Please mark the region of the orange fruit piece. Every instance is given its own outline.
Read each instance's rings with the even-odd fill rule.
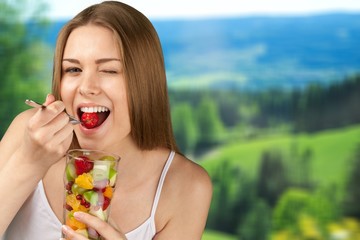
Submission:
[[[83,173],[83,174],[78,176],[75,180],[75,183],[80,187],[86,189],[92,189],[93,187],[93,179],[91,175],[92,174],[87,173]]]
[[[66,198],[66,204],[72,207],[73,210],[78,211],[79,207],[80,207],[81,203],[78,199],[77,201],[75,194],[69,194],[71,195],[67,195]]]
[[[111,199],[113,195],[113,188],[109,186],[108,185],[105,189],[105,191],[103,193],[104,197],[109,197],[107,198]]]
[[[72,228],[73,230],[84,229],[86,228],[86,225],[83,223],[79,221],[74,218],[73,213],[76,211],[72,210],[67,216],[66,221],[66,225]]]

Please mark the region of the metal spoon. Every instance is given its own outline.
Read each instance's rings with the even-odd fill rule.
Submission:
[[[26,99],[25,101],[25,105],[26,104],[29,106],[37,108],[43,108],[43,109],[47,107],[42,104],[32,100]],[[80,121],[74,117],[70,115],[65,111],[66,114],[68,115],[70,123],[73,124],[79,124],[82,122]]]

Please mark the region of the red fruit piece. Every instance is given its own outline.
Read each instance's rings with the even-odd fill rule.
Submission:
[[[111,200],[111,199],[107,197],[104,197],[104,202],[102,207],[103,211],[105,211],[109,205]]]
[[[82,125],[89,129],[96,127],[99,121],[99,117],[97,113],[93,112],[94,113],[83,113],[81,117],[81,119]]]
[[[73,209],[70,205],[66,204],[65,203],[65,207],[68,211],[72,211]]]
[[[71,181],[67,183],[65,188],[67,189],[65,190],[71,191],[72,187],[72,186],[74,182]]]
[[[76,173],[78,175],[82,175],[80,174],[86,173],[93,169],[93,167],[94,163],[89,160],[90,159],[85,156],[80,156],[76,158],[74,162]]]

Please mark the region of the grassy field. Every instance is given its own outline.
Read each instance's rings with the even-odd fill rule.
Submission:
[[[297,134],[295,135],[287,134],[268,136],[252,140],[232,142],[213,150],[212,152],[200,159],[201,165],[212,175],[224,161],[228,161],[232,166],[239,167],[251,177],[256,177],[261,156],[264,150],[277,149],[281,151],[284,159],[288,162],[292,160],[294,146],[296,146],[297,152],[302,153],[307,149],[312,150],[311,164],[310,166],[312,179],[320,186],[332,186],[334,184],[340,187],[338,194],[342,194],[343,186],[346,175],[351,166],[350,161],[352,160],[355,148],[360,142],[360,125],[358,125],[344,128],[324,131],[313,134]],[[204,234],[202,240],[235,240],[236,236],[224,235],[219,232],[207,230]]]
[[[312,153],[311,167],[313,179],[318,183],[327,185],[330,183],[342,184],[349,167],[349,162],[355,149],[356,145],[360,143],[360,125],[339,129],[329,130],[313,134],[298,134],[294,135],[288,134],[269,136],[252,140],[235,142],[227,144],[215,150],[210,154],[200,159],[200,163],[211,173],[218,165],[224,161],[228,161],[232,165],[238,166],[252,176],[256,176],[259,162],[262,152],[269,149],[279,149],[284,155],[285,161],[291,161],[291,150],[295,145],[298,152],[302,153],[307,149],[311,149]]]

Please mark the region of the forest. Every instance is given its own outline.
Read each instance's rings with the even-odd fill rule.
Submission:
[[[306,132],[310,133],[328,129],[339,128],[350,125],[360,123],[360,113],[358,105],[360,101],[360,75],[354,75],[328,85],[310,84],[305,89],[283,90],[279,88],[257,91],[205,90],[182,90],[174,89],[170,91],[173,121],[178,143],[183,151],[188,154],[198,154],[223,142],[231,136],[244,139],[252,138],[269,133],[285,131],[291,133]]]

